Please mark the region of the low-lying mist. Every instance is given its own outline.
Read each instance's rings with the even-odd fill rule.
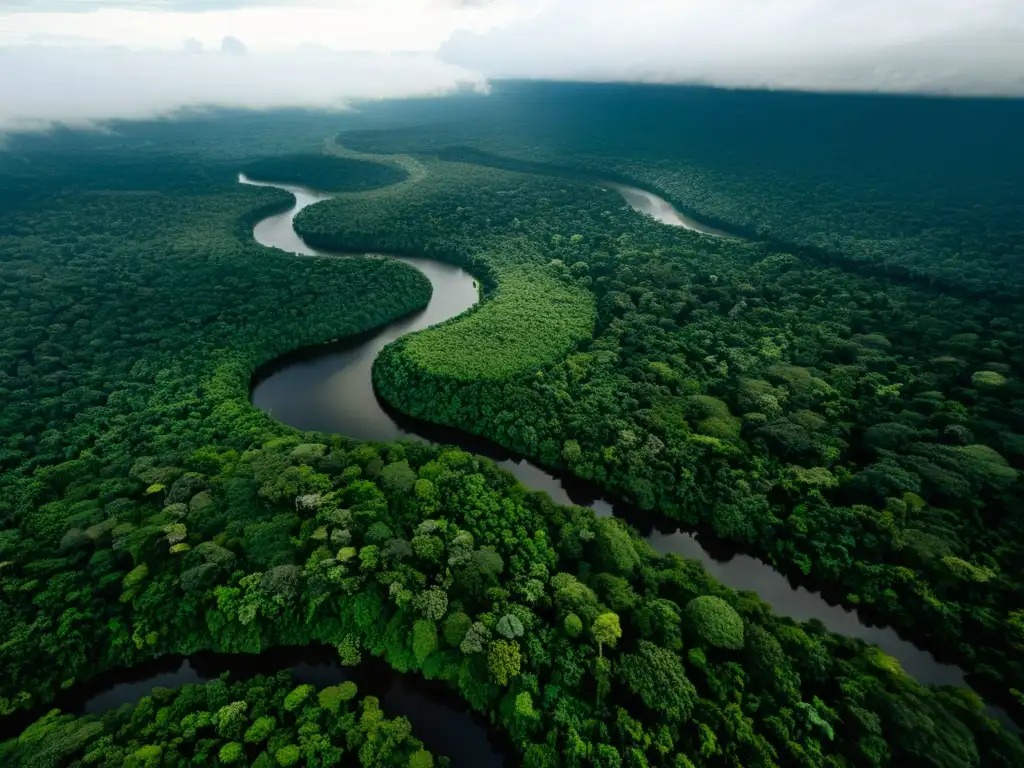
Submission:
[[[459,88],[485,88],[485,79],[456,65],[445,63],[428,54],[346,53],[313,48],[262,53],[246,52],[240,41],[229,41],[220,52],[158,51],[132,51],[127,49],[42,46],[0,48],[0,73],[10,73],[0,76],[0,129],[18,130],[44,127],[56,122],[80,126],[111,118],[139,118],[171,113],[185,106],[218,106],[251,108],[296,107],[345,108],[351,100],[440,94]]]
[[[972,95],[1024,95],[1024,3],[1019,0],[698,0],[549,0],[538,15],[481,33],[456,33],[441,49],[440,58],[493,77],[706,84],[716,86],[835,91],[867,91]]]

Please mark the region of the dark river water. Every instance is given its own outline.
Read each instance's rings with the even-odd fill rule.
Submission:
[[[494,460],[531,489],[547,492],[557,502],[592,507],[598,515],[619,515],[642,530],[648,543],[659,553],[672,553],[698,561],[720,582],[732,588],[754,592],[778,614],[801,620],[817,619],[833,632],[873,643],[898,660],[906,672],[924,684],[966,685],[964,671],[901,639],[892,628],[873,626],[856,612],[828,602],[822,595],[795,584],[765,563],[694,534],[607,501],[588,483],[548,472],[494,444],[458,430],[427,424],[395,412],[375,396],[371,381],[371,366],[381,348],[404,334],[420,330],[462,313],[479,301],[479,287],[473,277],[460,268],[427,259],[394,257],[424,272],[434,288],[427,308],[364,335],[291,353],[256,371],[252,393],[253,404],[286,424],[305,430],[339,433],[366,440],[385,441],[403,437],[455,445]],[[389,716],[409,716],[415,733],[434,753],[449,755],[455,768],[503,766],[506,760],[493,732],[447,689],[411,675],[400,675],[372,659],[355,670],[339,667],[330,648],[276,649],[252,657],[198,654],[187,659],[169,658],[104,675],[61,696],[54,705],[66,711],[100,712],[137,701],[155,686],[173,687],[213,679],[226,669],[241,677],[291,668],[296,682],[330,686],[345,679],[355,679],[363,693],[379,696]],[[240,182],[282,188],[294,194],[297,203],[290,211],[263,219],[253,230],[258,243],[308,257],[334,256],[308,247],[293,231],[293,218],[301,209],[330,196],[293,186],[256,182],[240,177]],[[630,206],[666,224],[717,235],[726,234],[679,215],[666,201],[648,192],[609,182],[600,183],[619,193]],[[1009,727],[1015,727],[1003,711],[990,706],[987,711]]]

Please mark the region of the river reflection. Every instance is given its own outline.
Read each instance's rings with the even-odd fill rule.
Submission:
[[[478,301],[478,286],[471,276],[459,268],[425,259],[397,258],[422,270],[432,283],[433,294],[425,310],[362,336],[291,353],[256,371],[251,399],[257,407],[285,423],[304,430],[343,434],[361,439],[379,441],[412,438],[454,445],[494,460],[530,489],[547,492],[556,503],[590,506],[598,515],[616,515],[636,525],[643,516],[603,498],[599,490],[578,479],[558,476],[486,440],[455,429],[432,425],[401,415],[380,401],[372,387],[371,366],[381,348],[404,334],[419,330],[462,313]],[[673,553],[700,562],[717,581],[731,588],[754,592],[779,615],[801,620],[817,619],[832,632],[876,644],[922,684],[965,685],[965,672],[955,665],[945,664],[888,628],[872,626],[853,610],[830,604],[821,594],[793,584],[768,564],[747,555],[723,552],[712,555],[695,536],[661,520],[655,525],[646,523],[645,540],[660,554]],[[303,208],[327,196],[290,186],[267,184],[295,193],[297,205],[289,212],[264,219],[253,231],[259,243],[306,255],[332,256],[329,252],[316,251],[301,241],[292,228],[293,217]],[[690,227],[709,234],[725,234],[684,218],[660,197],[634,188],[604,181],[604,185],[618,192],[628,204],[668,224]],[[1004,714],[992,708],[989,712],[1008,722]]]

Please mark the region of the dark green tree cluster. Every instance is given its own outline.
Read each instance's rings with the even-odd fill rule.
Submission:
[[[425,768],[447,765],[447,758],[435,758],[413,735],[407,718],[388,719],[375,696],[357,697],[357,687],[352,681],[318,689],[312,685],[293,686],[290,671],[272,676],[233,682],[218,680],[200,685],[186,685],[178,690],[158,688],[133,706],[128,705],[101,715],[73,716],[54,710],[24,730],[18,738],[0,745],[0,760],[6,766],[32,768],[63,765],[85,765],[103,768],[133,768],[201,766],[231,766],[259,768],[289,768],[302,765]]]
[[[189,451],[216,438],[243,449],[250,439],[278,434],[280,427],[250,407],[247,394],[254,369],[289,350],[366,330],[427,304],[430,284],[420,272],[393,261],[357,259],[301,259],[255,245],[250,228],[261,217],[288,207],[291,198],[281,191],[239,186],[236,171],[181,151],[152,156],[138,152],[57,152],[2,157],[5,163],[34,168],[33,186],[48,191],[0,213],[0,314],[5,319],[0,330],[0,523],[8,537],[26,511],[48,504],[79,483],[88,485],[100,478],[114,494],[139,452]]]
[[[619,521],[595,516],[591,509],[556,507],[546,495],[529,492],[490,462],[460,451],[411,443],[374,446],[343,440],[320,441],[285,437],[241,453],[202,448],[177,466],[142,457],[132,471],[133,488],[103,506],[52,521],[51,538],[25,542],[1,573],[8,603],[0,694],[7,709],[23,707],[96,672],[167,653],[257,652],[275,646],[322,642],[336,647],[342,664],[358,664],[365,654],[383,657],[394,669],[444,681],[511,738],[528,766],[936,765],[940,766],[1017,765],[1024,756],[1020,742],[985,716],[977,698],[963,690],[929,690],[916,683],[876,649],[772,616],[767,604],[720,587],[695,563],[657,555]],[[45,512],[29,515],[25,528],[41,525]],[[281,689],[285,710],[299,693]],[[246,696],[226,696],[220,708]]]

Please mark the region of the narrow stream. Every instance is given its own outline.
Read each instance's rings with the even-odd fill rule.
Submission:
[[[418,313],[363,336],[295,352],[274,361],[254,374],[253,405],[298,429],[339,433],[366,440],[386,441],[404,437],[455,445],[494,460],[529,488],[546,492],[558,503],[590,506],[599,515],[619,515],[628,520],[636,518],[628,509],[601,498],[600,491],[577,479],[557,476],[492,443],[451,428],[439,427],[399,414],[378,399],[372,387],[371,367],[379,351],[394,339],[458,315],[478,301],[479,291],[476,281],[462,269],[427,259],[394,257],[421,270],[431,281],[433,292],[428,306]],[[778,614],[801,620],[817,619],[833,632],[875,644],[900,662],[905,671],[923,684],[966,686],[964,671],[957,666],[941,663],[930,653],[901,638],[893,628],[872,626],[853,610],[829,603],[822,595],[792,583],[772,567],[753,557],[728,552],[711,554],[694,535],[660,521],[646,532],[646,540],[660,554],[674,553],[701,562],[713,577],[729,587],[754,592]],[[300,210],[329,196],[300,188],[252,181],[240,176],[240,182],[284,189],[295,195],[297,204],[289,211],[263,220],[253,230],[258,243],[309,256],[332,256],[308,247],[293,230],[293,219]],[[665,201],[649,192],[618,184],[604,184],[618,192],[629,205],[671,226],[692,226]],[[717,231],[699,224],[699,231],[718,235]]]

